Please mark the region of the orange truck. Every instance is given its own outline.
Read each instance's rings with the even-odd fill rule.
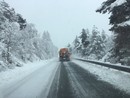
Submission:
[[[70,61],[70,54],[68,48],[61,48],[59,52],[59,60],[62,61]]]

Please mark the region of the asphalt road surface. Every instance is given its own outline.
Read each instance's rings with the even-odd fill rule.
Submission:
[[[130,98],[130,95],[129,95],[122,91],[114,87],[110,84],[106,82],[99,80],[95,75],[90,73],[76,64],[70,61],[71,62],[61,62],[59,67],[57,71],[54,79],[52,84],[47,98]]]

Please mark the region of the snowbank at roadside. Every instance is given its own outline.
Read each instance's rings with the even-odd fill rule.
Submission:
[[[0,90],[4,88],[8,85],[25,77],[36,70],[44,66],[46,66],[46,64],[54,60],[55,59],[49,59],[51,60],[47,60],[39,61],[31,63],[32,62],[23,65],[22,67],[17,67],[14,69],[8,69],[5,71],[0,72]]]
[[[109,68],[105,67],[90,63],[77,60],[73,60],[73,62],[74,62],[83,68],[89,71],[89,72],[94,74],[98,76],[98,78],[104,81],[108,82],[118,88],[127,92],[128,93],[130,93],[130,73],[124,72]]]

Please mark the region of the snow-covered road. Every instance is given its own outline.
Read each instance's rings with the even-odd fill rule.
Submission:
[[[58,59],[50,59],[52,60],[40,61],[33,63],[29,63],[19,68],[18,67],[12,70],[5,71],[0,73],[0,98],[86,98],[86,96],[89,98],[130,98],[130,73],[128,73],[108,68],[94,64],[81,61],[77,60],[72,60],[68,62],[59,62]]]
[[[130,73],[125,72],[111,68],[106,67],[97,65],[95,64],[82,61],[78,60],[73,60],[73,62],[74,62],[84,69],[97,76],[99,80],[102,80],[107,82],[111,84],[117,88],[121,90],[123,90],[128,93],[130,94]]]
[[[22,68],[27,71],[29,72],[27,73],[21,73],[22,71],[21,69],[21,72],[17,72],[13,71],[17,74],[21,74],[25,74],[23,76],[21,75],[20,76],[20,78],[18,79],[15,77],[19,77],[18,75],[13,75],[14,77],[13,81],[9,80],[8,81],[7,83],[4,83],[1,82],[2,85],[1,88],[0,92],[1,94],[0,98],[45,98],[47,96],[49,89],[50,86],[56,71],[58,67],[58,62],[55,60],[51,60],[47,61],[40,62],[40,64],[36,63],[35,68],[33,63],[33,66],[29,65],[31,67],[29,68]],[[34,71],[29,71],[32,70]],[[4,82],[4,79],[3,81]]]
[[[125,91],[117,87],[117,85],[121,85],[119,83],[116,85],[110,83],[112,82],[108,81],[105,81],[105,77],[104,79],[101,79],[99,78],[101,74],[99,76],[99,71],[100,73],[102,72],[104,74],[101,75],[105,76],[106,71],[105,69],[100,67],[99,70],[97,67],[90,63],[75,61],[74,59],[73,61],[67,62],[61,62],[60,65],[62,67],[58,68],[60,69],[60,72],[57,71],[55,78],[51,86],[51,91],[50,89],[49,94],[47,98],[130,98],[130,93],[128,93]],[[115,75],[115,79],[115,80],[112,81],[117,81],[116,74],[114,74],[114,70],[113,73],[114,76],[112,76],[113,78],[110,78],[110,76],[106,75],[108,79],[114,79],[114,78]],[[95,75],[94,71],[89,71],[94,69],[91,68],[93,67],[97,72]],[[112,71],[108,69],[107,70],[112,73]],[[119,77],[120,73],[119,75],[120,71],[117,75]],[[124,75],[124,79],[126,78],[124,73]],[[58,74],[60,74],[60,78],[59,76]],[[118,78],[118,80],[119,82],[120,80]],[[123,79],[123,78],[121,75],[122,79]],[[130,86],[128,85],[127,85],[128,87]],[[130,79],[126,79],[129,80],[130,80]],[[102,71],[104,70],[104,72]],[[110,75],[112,75],[111,73]],[[87,66],[89,67],[86,67]],[[58,79],[60,80],[57,80]],[[125,84],[125,81],[124,82]]]

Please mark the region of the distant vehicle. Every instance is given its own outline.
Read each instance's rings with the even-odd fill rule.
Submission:
[[[62,61],[70,61],[70,53],[68,49],[69,48],[61,48],[59,52],[59,60]]]

